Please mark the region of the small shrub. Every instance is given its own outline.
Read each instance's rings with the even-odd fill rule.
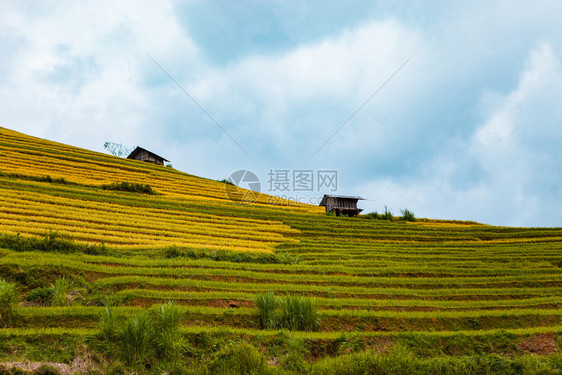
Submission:
[[[126,182],[115,182],[111,184],[106,184],[102,185],[102,189],[107,190],[121,191],[138,193],[151,195],[155,195],[156,193],[149,184],[134,183]]]
[[[232,185],[232,186],[236,186],[233,182],[227,179],[221,179],[223,180],[218,180],[218,182],[223,182],[221,183]]]
[[[362,338],[353,336],[348,338],[344,334],[339,338],[338,353],[339,355],[346,354],[361,351],[365,349],[365,344]]]
[[[169,245],[164,251],[164,253],[165,257],[170,259],[173,258],[177,258],[183,256],[184,256],[184,254],[180,248],[178,246],[174,245]]]
[[[152,336],[152,324],[148,315],[143,313],[130,317],[125,323],[121,335],[122,346],[125,362],[130,365],[135,364],[141,364],[148,358]]]
[[[368,219],[373,219],[378,220],[379,218],[379,214],[375,211],[376,212],[372,212],[365,214],[365,218]]]
[[[402,218],[403,220],[411,222],[415,222],[416,220],[415,216],[413,212],[407,209],[403,209],[405,210],[401,210]]]
[[[385,211],[381,218],[384,220],[387,220],[393,222],[394,220],[394,218],[392,214],[387,208],[385,205]]]
[[[302,374],[307,373],[308,366],[307,362],[303,356],[295,352],[289,352],[286,356],[282,358],[280,364],[283,369],[290,371],[294,373]]]
[[[68,280],[64,277],[59,278],[49,287],[53,290],[52,299],[51,305],[55,307],[65,306],[69,306],[69,300],[67,294],[70,288],[70,284]]]
[[[102,244],[92,244],[90,243],[86,245],[83,245],[83,249],[82,250],[85,254],[92,255],[106,255],[110,253],[110,251],[106,246],[104,242],[100,243]]]
[[[11,283],[4,280],[0,284],[0,327],[8,327],[13,321],[15,317],[15,308],[18,302],[19,298],[17,288],[15,283]]]
[[[29,302],[34,302],[40,304],[44,306],[50,305],[54,294],[54,289],[49,287],[41,287],[33,290],[27,295],[26,300]]]
[[[292,257],[289,253],[285,252],[281,254],[279,254],[277,255],[278,263],[283,264],[298,264],[299,262],[299,258],[297,257]]]
[[[66,253],[75,251],[75,247],[73,242],[69,239],[62,236],[56,231],[48,230],[50,231],[46,232],[43,239],[42,248],[47,251],[64,252]]]
[[[260,325],[264,329],[275,329],[278,323],[276,310],[278,305],[278,300],[273,292],[269,292],[265,294],[257,294],[255,302],[258,309],[258,318]]]
[[[309,366],[305,358],[309,355],[309,350],[304,340],[305,339],[299,339],[292,337],[288,342],[287,350],[286,354],[282,359],[280,363],[283,369],[298,373],[306,373]]]
[[[266,357],[250,344],[242,342],[235,345],[227,347],[219,352],[214,360],[208,365],[209,373],[214,374],[266,374],[270,372],[267,363]]]

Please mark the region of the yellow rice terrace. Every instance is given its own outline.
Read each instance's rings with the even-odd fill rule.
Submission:
[[[0,127],[0,374],[6,373],[287,374],[396,374],[562,373],[562,269],[562,228],[514,228],[489,226],[471,222],[448,222],[425,219],[380,218],[364,215],[354,218],[326,215],[322,207],[271,200],[263,193],[250,205],[235,204],[225,195],[225,183],[201,178],[160,165],[115,157],[32,137]]]

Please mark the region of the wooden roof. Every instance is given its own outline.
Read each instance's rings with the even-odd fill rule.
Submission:
[[[319,205],[322,206],[326,205],[326,201],[331,198],[348,200],[352,200],[356,201],[360,200],[364,200],[366,199],[359,196],[355,196],[337,195],[333,195],[325,194],[322,199]]]
[[[154,153],[139,146],[137,146],[131,153],[127,158],[130,159],[135,159],[136,156],[139,152],[144,151],[145,151],[155,157],[163,160],[164,161],[168,161],[169,163],[169,160],[162,157]]]
[[[364,200],[366,199],[359,196],[355,196],[337,195],[333,195],[325,194],[324,197],[327,198],[336,198],[351,199]]]

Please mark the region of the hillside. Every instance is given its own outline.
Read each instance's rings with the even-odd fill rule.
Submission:
[[[119,158],[36,138],[0,127],[0,233],[3,237],[0,253],[0,278],[15,283],[22,297],[15,311],[18,317],[1,329],[0,361],[45,361],[70,363],[96,347],[92,343],[107,302],[124,318],[168,301],[175,301],[181,312],[181,331],[190,348],[183,360],[211,362],[214,356],[243,339],[259,349],[275,370],[292,370],[287,358],[297,353],[305,369],[314,363],[314,372],[337,365],[324,357],[372,351],[385,353],[404,346],[414,358],[466,358],[501,355],[514,361],[525,354],[541,354],[538,366],[561,366],[558,351],[562,341],[562,228],[514,228],[489,226],[476,223],[421,220],[415,222],[374,220],[327,216],[320,207],[285,202],[269,205],[265,194],[253,205],[241,205],[227,199],[224,184],[153,164]],[[317,331],[261,330],[255,303],[256,295],[269,292],[316,298],[320,322]],[[35,297],[63,276],[70,284],[61,307]],[[151,185],[154,195],[104,189],[108,185],[122,182]],[[293,350],[295,339],[304,350]],[[334,360],[345,364],[345,356]]]

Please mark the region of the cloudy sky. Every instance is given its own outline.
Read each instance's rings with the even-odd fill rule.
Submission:
[[[262,182],[262,191],[309,199],[329,191],[318,189],[317,171],[337,170],[339,194],[360,195],[368,199],[360,204],[368,211],[411,209],[419,217],[474,220],[488,224],[518,226],[562,226],[562,1],[354,1],[139,1],[25,2],[0,0],[0,125],[36,136],[102,152],[104,141],[143,146],[171,160],[176,169],[214,179],[223,179],[240,168],[254,171]],[[272,191],[268,180],[280,180],[280,171],[314,170],[313,192]]]

